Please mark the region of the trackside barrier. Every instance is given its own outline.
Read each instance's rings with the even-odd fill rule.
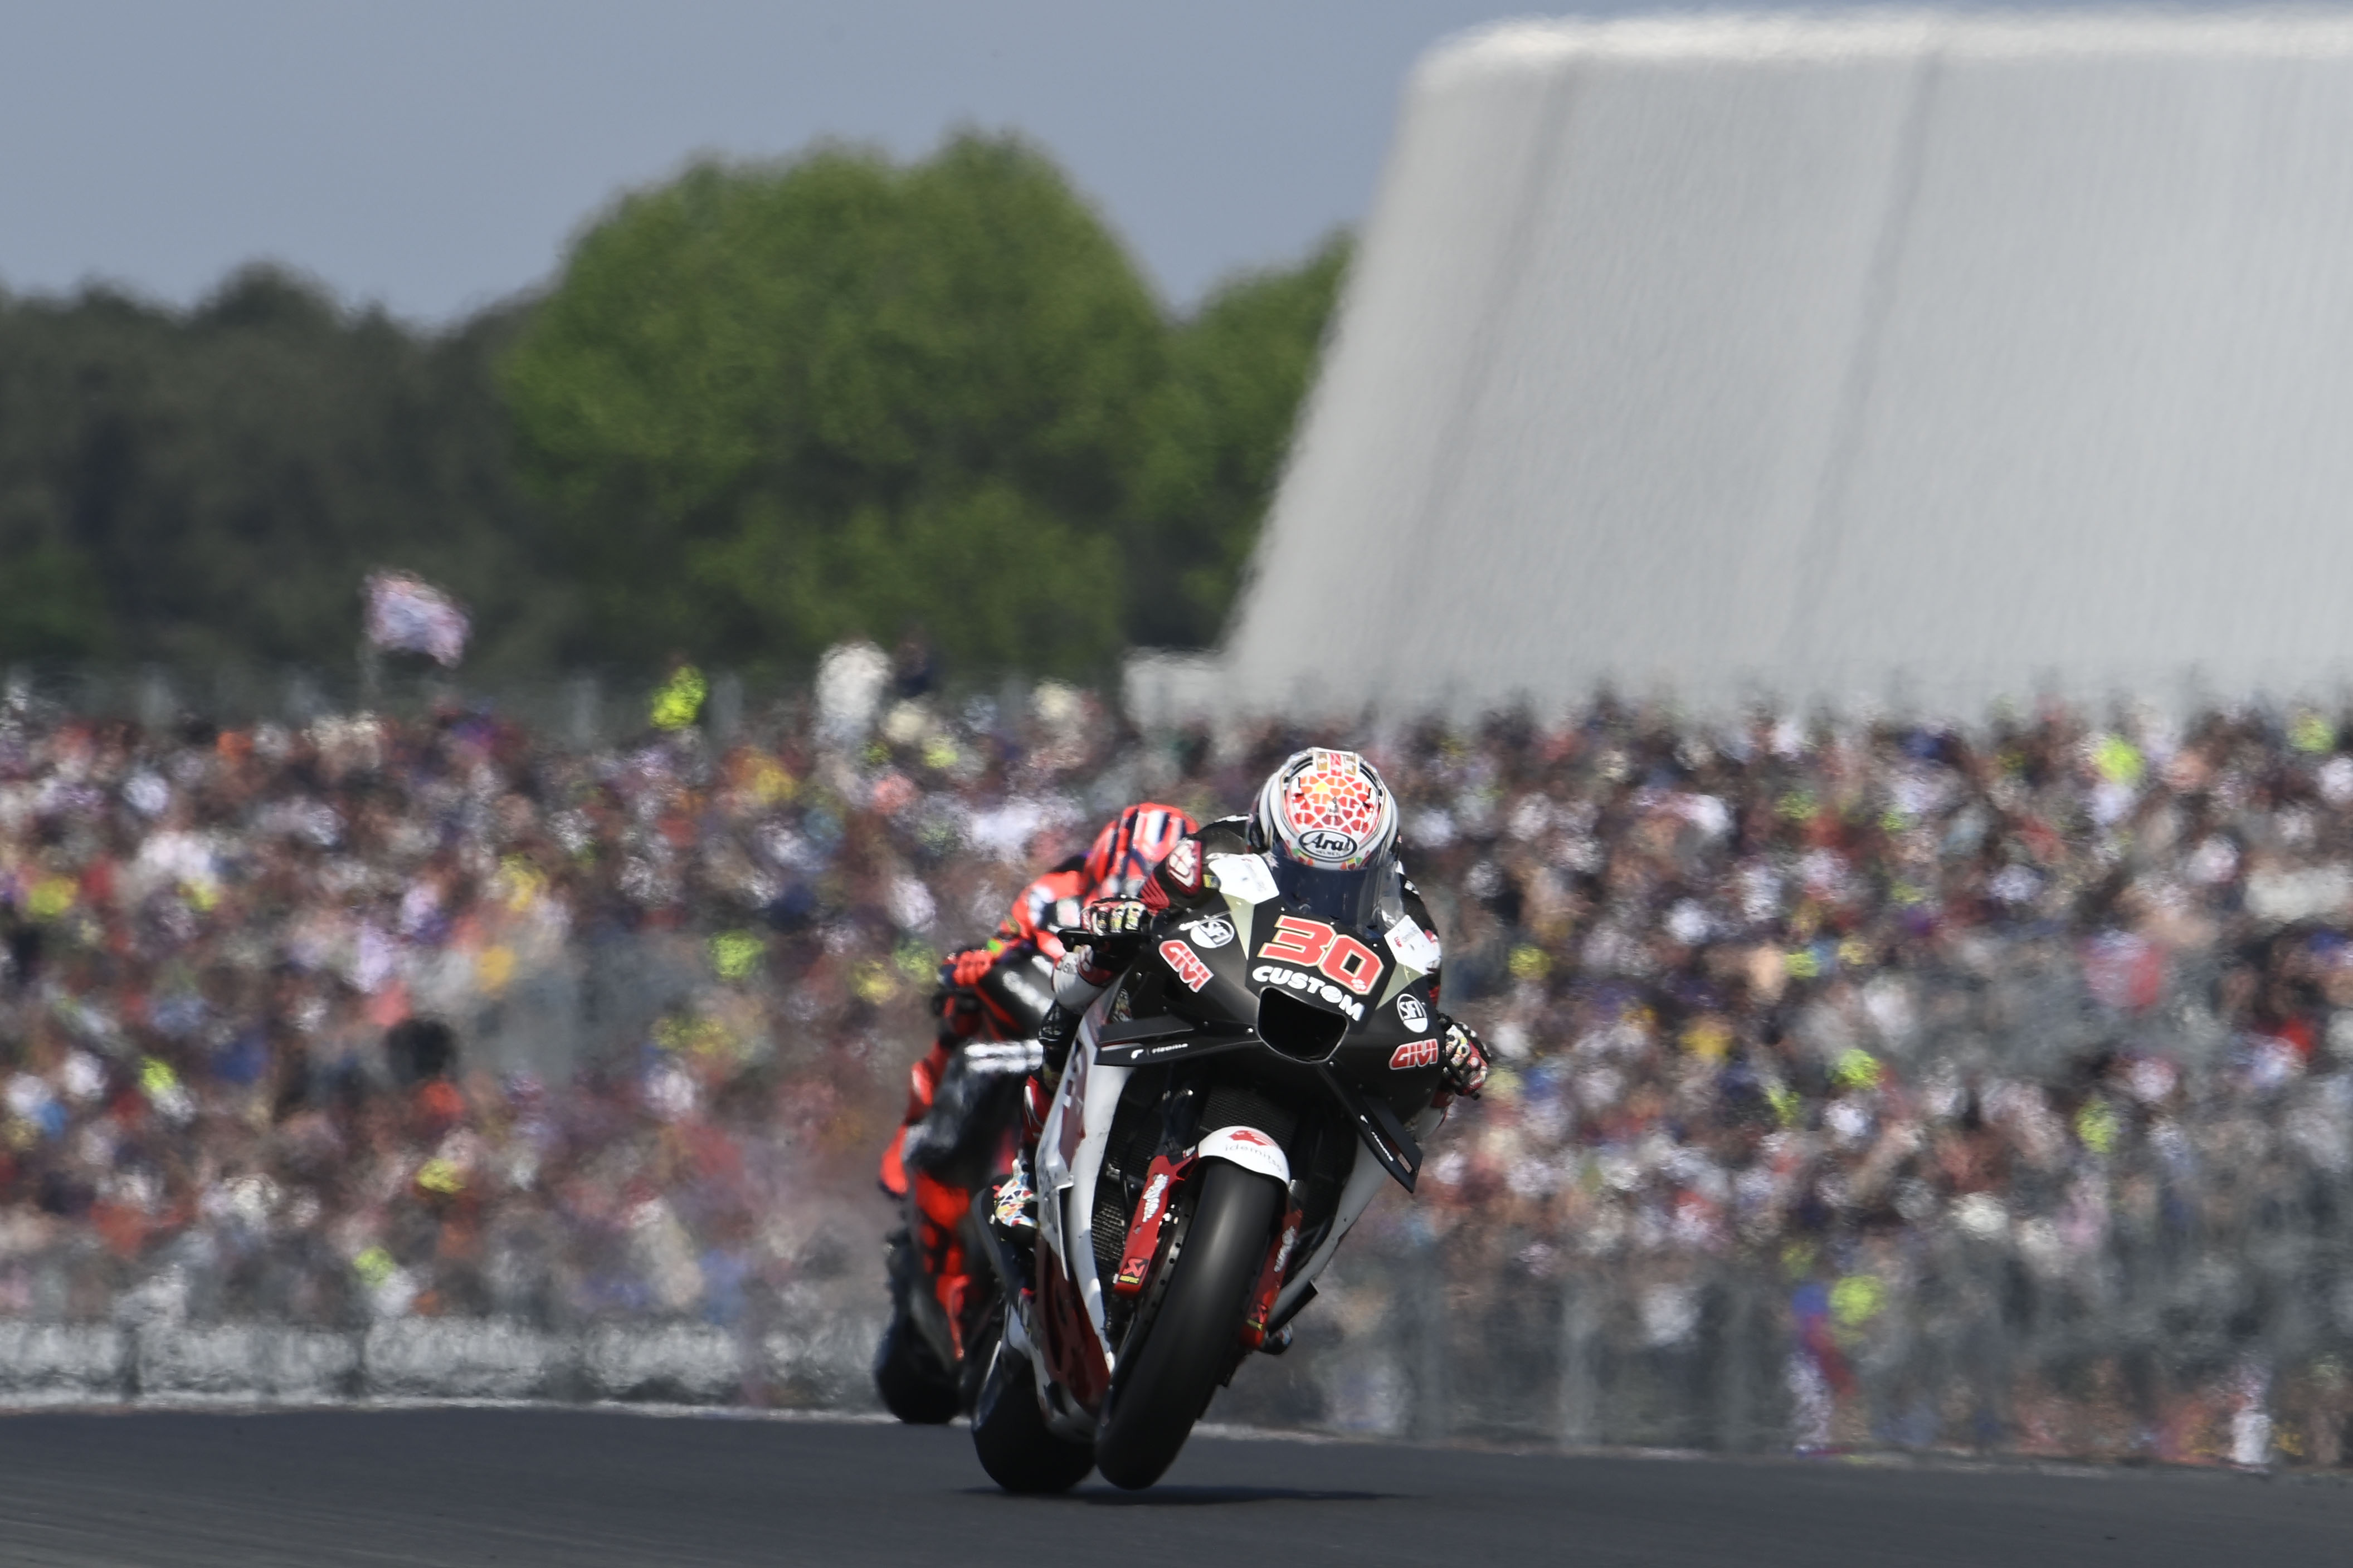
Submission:
[[[1396,1210],[1351,1242],[1286,1358],[1249,1367],[1212,1409],[1213,1420],[1317,1426],[1372,1436],[1736,1451],[1900,1449],[2251,1467],[2342,1465],[2353,1453],[2353,1206],[2326,1168],[2295,1174],[2276,1164],[2208,1194],[2205,1208],[2158,1201],[2119,1172],[2128,1199],[2100,1228],[2080,1215],[2073,1233],[2046,1219],[2005,1220],[1983,1206],[1862,1248],[1842,1261],[1788,1241],[1715,1256],[1578,1258],[1567,1247],[1530,1268],[1531,1237],[1461,1226],[1447,1237]]]
[[[563,1336],[505,1321],[411,1319],[346,1332],[248,1324],[117,1326],[0,1322],[0,1408],[127,1404],[237,1404],[311,1405],[373,1401],[461,1400],[628,1401],[714,1405],[750,1403],[780,1407],[863,1409],[873,1406],[867,1362],[881,1325],[879,1317],[846,1313],[810,1329],[749,1338],[707,1325],[603,1326]]]
[[[1385,1436],[1725,1450],[1887,1448],[2033,1454],[2249,1466],[2341,1464],[2353,1418],[2353,1258],[2334,1189],[2318,1184],[2248,1226],[2168,1210],[2073,1247],[2030,1220],[2004,1234],[1936,1228],[1833,1273],[1781,1254],[1546,1261],[1522,1235],[1438,1227],[1404,1205],[1377,1213],[1332,1273],[1286,1357],[1252,1359],[1212,1408],[1210,1419]],[[867,1363],[881,1324],[881,1303],[854,1303],[847,1293],[810,1300],[759,1332],[693,1322],[605,1323],[561,1333],[516,1321],[405,1317],[351,1331],[162,1321],[84,1324],[0,1321],[0,1407],[129,1404],[311,1404],[422,1400],[624,1401],[863,1410],[874,1407]]]

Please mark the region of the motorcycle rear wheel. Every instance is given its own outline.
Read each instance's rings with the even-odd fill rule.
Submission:
[[[1092,1447],[1058,1436],[1047,1425],[1039,1406],[1029,1360],[997,1340],[971,1418],[975,1449],[986,1472],[1005,1491],[1018,1494],[1060,1493],[1075,1486],[1094,1467]]]
[[[1141,1344],[1131,1342],[1113,1380],[1095,1447],[1095,1461],[1104,1479],[1125,1489],[1152,1486],[1173,1462],[1231,1362],[1249,1292],[1261,1276],[1283,1191],[1274,1181],[1220,1160],[1206,1161],[1199,1195],[1178,1254],[1164,1266],[1174,1270],[1149,1323],[1142,1325]]]

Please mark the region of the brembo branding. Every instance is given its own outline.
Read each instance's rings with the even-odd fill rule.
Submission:
[[[1260,964],[1251,971],[1251,979],[1259,984],[1277,984],[1320,999],[1342,1011],[1352,1020],[1361,1021],[1365,1011],[1363,1005],[1345,992],[1314,974],[1269,964]]]
[[[1287,1226],[1282,1236],[1278,1251],[1271,1268],[1271,1271],[1279,1280],[1287,1267],[1298,1239],[1299,1228],[1298,1221],[1294,1220]]]

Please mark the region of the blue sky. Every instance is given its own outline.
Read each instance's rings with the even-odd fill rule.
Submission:
[[[1019,129],[1049,147],[1104,211],[1166,297],[1182,306],[1230,269],[1290,259],[1369,205],[1405,74],[1420,50],[1451,32],[1528,9],[1502,0],[856,0],[837,5],[693,0],[658,5],[588,0],[0,0],[0,285],[16,293],[59,290],[99,278],[176,303],[200,297],[241,261],[271,258],[417,321],[440,322],[550,276],[570,235],[620,189],[659,180],[700,151],[746,158],[784,155],[827,136],[870,142],[911,157],[958,124]]]

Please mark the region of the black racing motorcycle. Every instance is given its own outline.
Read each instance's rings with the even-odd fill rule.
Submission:
[[[1268,859],[1253,853],[1208,856],[1203,901],[1155,916],[1140,956],[1083,1017],[1036,1153],[1039,1228],[1033,1258],[983,1226],[1009,1303],[989,1357],[972,1420],[976,1452],[988,1475],[1009,1492],[1051,1492],[1072,1487],[1093,1467],[1123,1489],[1151,1486],[1171,1464],[1214,1394],[1253,1352],[1281,1353],[1320,1273],[1385,1180],[1412,1190],[1443,1080],[1431,984],[1439,942],[1407,913],[1396,869],[1370,879],[1316,872],[1329,886],[1279,884]]]

